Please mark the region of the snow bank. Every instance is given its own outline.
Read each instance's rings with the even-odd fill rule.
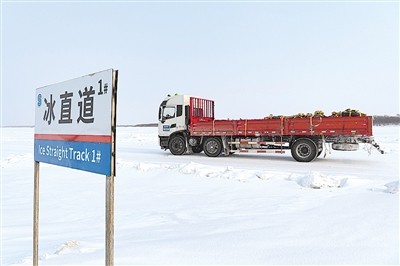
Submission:
[[[396,181],[394,182],[393,182],[385,184],[385,188],[386,186],[387,188],[386,192],[394,194],[399,194],[399,189],[400,181]]]
[[[201,167],[201,165],[193,162],[188,163],[190,164],[181,164],[179,167],[179,172],[183,174],[196,174],[199,170]]]
[[[337,180],[333,178],[331,178],[321,173],[312,171],[310,172],[309,172],[302,178],[300,183],[299,184],[304,187],[317,188],[317,189],[322,188],[326,188],[339,187],[341,183],[340,180]]]
[[[254,171],[248,171],[237,169],[237,170],[230,166],[228,166],[219,176],[219,178],[222,178],[234,180],[241,182],[247,182],[245,181],[251,178],[254,177],[255,173]]]
[[[304,176],[300,176],[292,175],[286,180],[292,181],[296,181],[295,182],[302,187],[317,189],[324,188],[335,188],[342,187],[347,182],[347,178],[341,179],[341,180],[331,177],[329,177],[322,173],[314,171],[308,171]]]
[[[63,254],[68,250],[73,248],[81,244],[79,243],[81,242],[74,240],[70,241],[69,241],[61,245],[54,253],[55,254]]]
[[[29,153],[23,153],[25,154],[20,154],[16,156],[17,155],[11,154],[5,159],[1,162],[0,166],[3,168],[7,166],[12,166],[17,164],[21,162],[26,160],[31,159],[33,158],[33,154]]]
[[[197,170],[197,175],[200,176],[216,178],[227,179],[238,181],[243,183],[244,182],[259,180],[265,181],[274,178],[281,178],[283,179],[285,178],[290,174],[283,172],[266,171],[254,170],[250,170],[231,167],[233,166],[228,166],[224,168],[215,168],[217,167],[212,168],[208,166],[197,164],[200,166]]]
[[[139,162],[137,166],[137,170],[141,172],[148,172],[153,170],[156,169],[160,168],[160,165],[154,164],[148,164],[140,162]]]
[[[237,181],[242,182],[246,182],[252,180],[268,180],[271,178],[286,178],[289,174],[287,173],[266,171],[254,170],[249,170],[237,168],[233,168],[232,166],[223,167],[211,166],[192,162],[184,164],[171,164],[161,163],[159,164],[129,161],[125,161],[118,157],[117,161],[117,165],[121,168],[126,168],[124,167],[132,168],[140,172],[149,172],[157,170],[169,170],[176,171],[181,174],[188,175],[194,175],[200,178],[215,178],[228,179]]]

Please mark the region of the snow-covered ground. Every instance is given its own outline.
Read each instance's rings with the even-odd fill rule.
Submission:
[[[203,154],[174,156],[158,147],[157,128],[117,128],[117,175],[115,179],[115,265],[150,264],[371,264],[399,265],[399,126],[374,127],[375,139],[387,153],[382,155],[373,149],[370,156],[366,150],[351,152],[334,151],[325,158],[318,158],[310,163],[300,163],[291,158],[290,152],[283,155],[265,155],[235,154],[228,157],[208,158]],[[39,265],[103,265],[105,258],[105,176],[41,163],[40,168]],[[1,247],[2,265],[31,265],[33,256],[32,244],[33,210],[33,128],[2,128],[1,149]]]

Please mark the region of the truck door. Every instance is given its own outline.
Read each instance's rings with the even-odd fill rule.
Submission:
[[[161,129],[163,134],[161,135],[169,135],[176,131],[176,107],[174,106],[166,106],[162,108],[161,113],[160,122],[161,120]]]

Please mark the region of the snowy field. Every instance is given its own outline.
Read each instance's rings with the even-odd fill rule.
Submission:
[[[115,181],[115,265],[178,264],[361,264],[399,265],[399,126],[374,127],[375,139],[387,153],[383,155],[373,149],[370,155],[360,144],[360,150],[353,152],[332,151],[326,158],[318,158],[310,163],[297,163],[288,152],[283,155],[263,155],[235,154],[228,157],[208,158],[203,154],[174,156],[158,147],[157,128],[117,128],[117,174]],[[39,265],[103,265],[105,258],[105,177],[103,176],[41,163],[40,171]],[[1,139],[1,257],[1,265],[31,265],[33,260],[32,236],[33,220],[33,128],[3,128]]]

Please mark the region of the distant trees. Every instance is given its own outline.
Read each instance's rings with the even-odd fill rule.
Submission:
[[[158,123],[151,123],[147,124],[139,124],[133,126],[135,127],[158,127]]]
[[[393,125],[400,125],[400,114],[395,115],[397,116],[390,116],[386,115],[380,116],[382,115],[377,115],[373,116],[374,120],[373,121],[373,125],[376,126]]]

